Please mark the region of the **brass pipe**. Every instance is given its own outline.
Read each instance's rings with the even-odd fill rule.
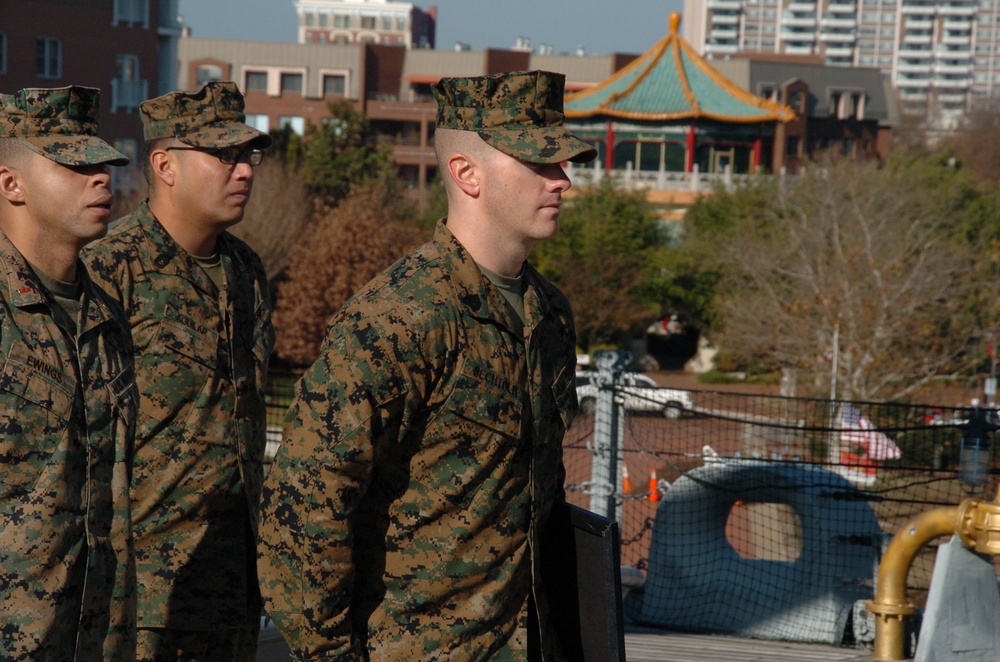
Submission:
[[[883,661],[904,660],[904,650],[905,618],[914,614],[915,606],[906,600],[906,579],[917,553],[934,538],[956,532],[962,506],[933,509],[923,513],[914,518],[895,534],[885,552],[879,570],[874,600],[868,601],[867,607],[875,616],[874,660]]]

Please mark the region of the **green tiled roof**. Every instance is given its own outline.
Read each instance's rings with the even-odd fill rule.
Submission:
[[[707,119],[736,123],[777,121],[786,122],[795,118],[791,108],[756,96],[734,84],[717,71],[677,34],[681,16],[675,13],[670,15],[670,32],[651,49],[597,86],[565,97],[566,119],[609,118],[639,121],[667,121]]]

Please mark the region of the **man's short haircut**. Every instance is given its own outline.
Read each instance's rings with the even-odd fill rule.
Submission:
[[[475,132],[451,129],[437,128],[434,134],[434,143],[439,171],[442,180],[447,188],[451,186],[450,179],[447,175],[449,157],[456,153],[463,153],[483,161],[489,161],[497,155],[498,151],[492,147]]]
[[[0,138],[0,165],[7,165],[16,168],[21,167],[25,160],[32,151],[17,138]]]
[[[161,138],[148,141],[143,144],[141,161],[142,165],[142,172],[148,186],[152,187],[154,180],[154,176],[150,159],[151,154],[156,150],[160,148],[167,143],[173,141],[173,138]]]

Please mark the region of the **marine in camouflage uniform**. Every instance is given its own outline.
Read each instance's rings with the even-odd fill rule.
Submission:
[[[439,103],[436,139],[440,171],[448,178],[472,171],[475,196],[449,183],[449,213],[431,241],[396,263],[357,293],[332,320],[318,360],[300,380],[284,429],[284,442],[264,485],[259,568],[265,607],[298,658],[395,661],[438,660],[563,660],[549,627],[549,599],[539,580],[539,536],[553,501],[564,496],[561,440],[575,413],[575,336],[569,303],[555,287],[524,262],[528,251],[513,250],[510,269],[493,268],[500,245],[514,238],[529,246],[536,241],[512,226],[542,227],[554,234],[560,194],[570,187],[559,162],[591,160],[596,152],[562,127],[563,76],[544,72],[518,72],[485,77],[444,79],[433,88]],[[512,187],[532,208],[508,227],[493,227],[511,182],[500,168],[514,168],[526,187]],[[448,130],[472,140],[486,163],[462,156],[454,170],[442,136]],[[535,188],[546,204],[534,210]]]
[[[100,90],[73,86],[62,88],[31,88],[0,96],[0,335],[3,366],[0,384],[0,659],[57,662],[72,660],[134,660],[135,645],[135,573],[130,526],[128,489],[137,398],[132,365],[132,345],[121,307],[92,282],[76,256],[83,244],[106,233],[111,193],[107,165],[127,165],[128,159],[97,137]]]
[[[149,157],[150,198],[84,254],[98,280],[121,301],[129,317],[136,349],[136,376],[141,394],[132,495],[139,584],[139,659],[253,659],[262,609],[257,580],[255,541],[265,445],[265,373],[274,340],[267,281],[260,259],[245,243],[223,230],[242,219],[260,149],[270,144],[270,137],[244,124],[243,99],[233,82],[212,82],[196,92],[175,92],[144,102],[140,108]],[[244,196],[241,204],[231,202],[234,189]]]

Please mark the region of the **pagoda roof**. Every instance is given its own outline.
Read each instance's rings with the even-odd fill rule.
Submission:
[[[715,69],[678,35],[681,15],[672,12],[669,19],[669,33],[648,51],[596,86],[565,96],[565,114],[568,120],[591,119],[612,119],[661,122],[686,121],[702,119],[733,123],[786,122],[795,118],[794,110],[786,106],[757,96],[733,83]]]

